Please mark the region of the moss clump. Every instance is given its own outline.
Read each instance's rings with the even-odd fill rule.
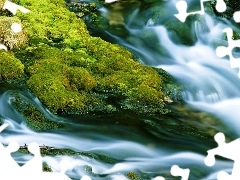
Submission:
[[[129,179],[134,180],[141,180],[141,178],[134,172],[128,172],[126,175]]]
[[[139,113],[165,113],[164,108],[165,104],[164,99],[166,96],[162,90],[163,82],[159,73],[152,68],[143,66],[139,63],[129,58],[125,58],[120,55],[116,55],[115,58],[97,59],[91,57],[80,51],[62,51],[57,48],[46,45],[42,45],[35,48],[29,48],[18,52],[19,58],[29,59],[24,63],[29,65],[26,70],[30,77],[27,83],[28,86],[49,109],[56,113],[67,112],[80,113],[84,114],[88,112],[111,112],[116,111],[119,107]],[[30,59],[35,56],[34,60]]]
[[[84,23],[73,13],[68,11],[63,1],[45,0],[39,2],[32,0],[18,0],[17,3],[31,10],[27,15],[20,12],[16,15],[21,19],[29,39],[28,46],[23,47],[15,52],[16,57],[20,59],[26,67],[26,72],[29,78],[26,84],[29,88],[41,101],[45,105],[54,113],[77,113],[81,114],[102,112],[106,113],[116,111],[123,109],[131,111],[135,113],[156,114],[162,114],[168,112],[165,108],[165,100],[167,96],[163,90],[164,83],[163,76],[151,67],[146,67],[137,62],[132,54],[122,47],[108,43],[99,38],[89,36]]]
[[[80,111],[84,106],[85,101],[86,103],[86,96],[82,93],[67,90],[64,86],[59,78],[56,79],[56,76],[53,76],[49,73],[39,73],[34,75],[29,79],[27,83],[29,88],[31,89],[33,93],[37,95],[40,100],[51,110],[55,113],[60,112],[64,110],[71,111]]]
[[[17,78],[23,75],[24,71],[24,66],[19,59],[15,58],[13,54],[13,53],[2,51],[0,51],[0,73],[1,79],[12,79]]]
[[[9,49],[18,48],[27,42],[27,37],[25,33],[25,31],[18,32],[14,32],[11,27],[12,27],[13,23],[21,24],[21,20],[16,17],[10,17],[0,16],[0,42],[8,47]]]
[[[43,167],[42,168],[43,172],[53,172],[51,168],[45,163],[43,163]]]

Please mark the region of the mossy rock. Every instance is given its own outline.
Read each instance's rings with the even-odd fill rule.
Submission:
[[[25,31],[18,32],[14,32],[12,29],[12,25],[15,23],[21,25],[21,22],[19,18],[15,17],[10,17],[0,16],[0,42],[8,47],[9,49],[18,48],[27,42],[27,37],[25,33]]]
[[[75,113],[82,114],[99,112],[104,113],[113,112],[122,109],[132,111],[135,113],[154,114],[164,114],[168,112],[165,108],[167,95],[163,90],[166,81],[163,75],[158,73],[154,68],[141,65],[129,51],[118,45],[108,43],[97,37],[91,37],[81,19],[78,19],[74,13],[68,11],[63,1],[44,0],[40,3],[33,0],[18,0],[17,3],[31,10],[30,12],[26,14],[19,12],[17,15],[24,25],[29,40],[27,46],[15,51],[15,56],[21,60],[26,67],[26,73],[29,78],[27,82],[28,87],[41,101],[45,105],[54,113]]]
[[[0,73],[1,79],[12,79],[17,78],[23,75],[24,71],[24,66],[19,59],[15,58],[13,54],[13,53],[3,51],[2,49],[0,52]]]

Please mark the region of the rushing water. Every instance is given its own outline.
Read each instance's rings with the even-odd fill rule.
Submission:
[[[96,156],[105,155],[105,160],[88,156],[46,156],[42,159],[55,171],[59,171],[59,163],[61,159],[69,159],[69,169],[66,174],[73,179],[78,179],[82,176],[87,174],[93,179],[108,179],[125,180],[128,172],[133,171],[144,180],[152,179],[157,176],[163,176],[167,179],[180,179],[170,175],[171,166],[176,164],[183,168],[190,168],[190,179],[215,179],[218,171],[223,170],[230,173],[232,168],[232,162],[221,159],[212,167],[207,167],[204,163],[204,159],[207,155],[206,151],[217,146],[213,141],[213,136],[204,137],[204,132],[196,132],[197,128],[210,132],[224,132],[227,138],[232,139],[240,137],[240,125],[238,117],[240,116],[240,80],[237,74],[237,69],[231,69],[228,58],[220,59],[215,55],[216,44],[227,45],[227,41],[223,37],[222,30],[226,27],[232,27],[237,32],[236,24],[207,14],[198,17],[198,21],[191,21],[185,24],[191,28],[190,41],[188,45],[180,40],[173,31],[166,28],[165,23],[169,21],[177,21],[174,16],[176,0],[163,1],[155,0],[144,2],[134,0],[130,1],[121,1],[121,3],[99,8],[103,15],[111,22],[108,29],[101,33],[102,37],[111,41],[116,42],[126,47],[136,54],[140,62],[144,64],[162,68],[169,72],[184,88],[183,96],[186,105],[179,107],[183,113],[190,112],[186,119],[167,117],[152,119],[130,115],[114,114],[103,116],[74,116],[62,117],[51,114],[33,95],[24,90],[2,84],[0,84],[0,119],[11,126],[2,132],[0,138],[1,143],[8,144],[13,141],[17,141],[21,145],[28,144],[32,142],[57,148],[71,149],[78,152],[86,152]],[[28,99],[49,119],[64,122],[68,128],[38,133],[27,128],[23,116],[12,106],[12,100],[16,93]],[[26,163],[31,157],[17,153],[13,157],[21,164]],[[202,117],[201,112],[212,114],[213,118],[209,120]],[[153,17],[160,10],[165,12],[160,15]],[[194,115],[193,108],[197,111],[199,115]],[[195,1],[187,1],[194,5]],[[194,133],[201,134],[195,137]],[[196,129],[191,129],[194,125]]]

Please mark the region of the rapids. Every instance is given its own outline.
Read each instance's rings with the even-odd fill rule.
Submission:
[[[60,160],[65,159],[69,160],[69,169],[66,174],[73,179],[79,179],[84,175],[88,175],[93,179],[107,179],[122,180],[127,179],[126,174],[132,171],[144,180],[153,179],[157,176],[163,176],[167,179],[180,179],[170,175],[171,166],[176,164],[183,168],[190,168],[190,179],[203,179],[207,180],[216,179],[218,171],[223,170],[230,173],[233,163],[220,158],[213,167],[208,167],[203,163],[208,150],[218,146],[213,141],[213,136],[206,138],[197,138],[194,134],[179,130],[178,128],[192,125],[209,131],[224,132],[227,138],[231,140],[240,136],[240,125],[239,121],[240,113],[240,80],[238,76],[238,69],[231,69],[228,57],[222,58],[217,57],[215,51],[217,45],[227,45],[227,41],[223,37],[222,29],[229,26],[238,32],[237,26],[234,22],[225,20],[206,13],[198,17],[198,21],[191,21],[192,43],[187,45],[181,42],[174,32],[168,29],[164,23],[171,20],[176,21],[174,16],[176,0],[163,1],[155,0],[143,2],[135,0],[129,2],[121,0],[119,4],[107,5],[99,9],[104,17],[109,18],[113,23],[117,20],[110,13],[116,13],[122,17],[119,24],[114,23],[98,35],[110,41],[123,45],[134,53],[140,62],[146,65],[162,68],[169,72],[184,89],[183,96],[185,104],[183,108],[211,114],[218,120],[213,123],[209,122],[203,118],[189,114],[187,119],[175,119],[171,117],[164,117],[160,119],[150,119],[138,116],[119,114],[112,114],[104,116],[57,116],[48,111],[30,92],[4,84],[0,84],[0,117],[2,122],[10,124],[1,134],[0,139],[1,143],[6,145],[13,141],[17,142],[21,145],[28,144],[32,142],[57,148],[65,148],[80,152],[90,153],[97,156],[104,155],[109,161],[82,155],[74,156],[44,156],[43,160],[55,171],[60,171],[59,166]],[[38,109],[49,119],[65,123],[68,128],[41,132],[36,132],[28,128],[23,117],[14,107],[11,103],[15,93],[25,97],[35,104]],[[25,164],[32,156],[19,153],[14,153],[13,156],[19,164]],[[153,14],[161,10],[164,11],[163,16],[153,18]],[[128,32],[120,35],[119,30],[123,29]],[[194,5],[194,1],[187,1]],[[131,3],[131,8],[126,4]]]

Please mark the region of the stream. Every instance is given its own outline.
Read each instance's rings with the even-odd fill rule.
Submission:
[[[141,180],[149,180],[161,175],[167,180],[182,178],[172,176],[169,171],[173,165],[190,169],[189,180],[212,180],[217,179],[217,172],[224,171],[231,173],[234,162],[219,157],[213,167],[206,166],[204,162],[208,150],[215,148],[217,144],[214,140],[214,133],[223,132],[229,142],[240,137],[240,125],[239,121],[240,113],[240,81],[237,68],[231,68],[228,56],[222,58],[216,57],[215,48],[220,45],[227,45],[227,41],[222,30],[227,27],[231,27],[234,31],[239,32],[238,25],[232,20],[227,20],[208,13],[189,17],[185,23],[180,22],[174,15],[177,11],[175,6],[176,0],[161,1],[157,0],[140,1],[136,0],[127,1],[123,0],[113,4],[107,4],[99,9],[101,15],[109,20],[109,24],[105,29],[92,31],[91,33],[113,43],[117,43],[127,48],[136,55],[137,59],[143,64],[164,69],[183,87],[183,103],[174,106],[174,108],[185,114],[185,118],[163,117],[150,118],[129,114],[116,113],[107,115],[85,116],[72,115],[66,116],[55,115],[46,109],[36,97],[26,90],[2,83],[0,85],[0,119],[9,125],[1,134],[0,139],[1,143],[6,145],[13,141],[17,142],[22,146],[32,142],[57,148],[70,149],[77,152],[89,153],[91,156],[80,155],[76,156],[59,155],[53,156],[43,156],[43,160],[56,172],[60,171],[59,162],[64,159],[69,161],[69,170],[65,173],[72,179],[79,179],[86,174],[94,180],[108,179],[113,180],[121,180],[128,179],[126,174],[134,171]],[[41,132],[36,132],[28,128],[23,117],[11,103],[17,94],[31,101],[48,119],[66,124],[67,128]],[[24,164],[33,156],[14,152],[13,156],[19,164]],[[201,5],[193,0],[188,0],[190,10],[199,9]],[[174,27],[177,23],[183,30],[180,34]],[[239,56],[236,50],[233,55]]]

